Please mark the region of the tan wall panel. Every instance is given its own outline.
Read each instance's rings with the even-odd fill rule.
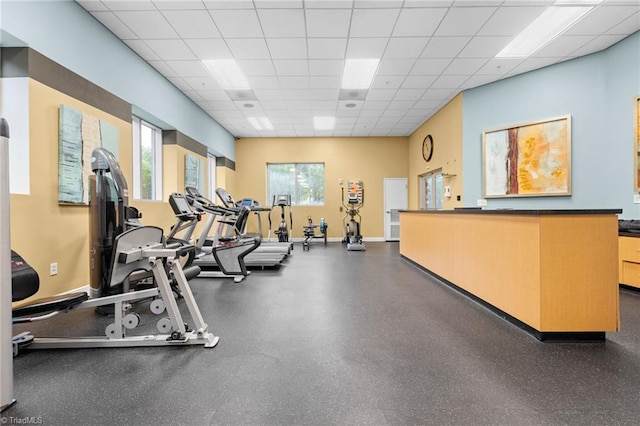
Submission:
[[[294,221],[293,237],[302,237],[302,228],[310,214],[316,224],[323,216],[328,224],[328,237],[333,238],[343,236],[343,219],[345,215],[341,202],[341,188],[338,182],[341,178],[346,185],[347,180],[360,179],[364,182],[365,196],[364,205],[360,212],[362,219],[362,233],[365,238],[384,238],[384,204],[383,185],[385,177],[407,177],[408,138],[402,137],[389,138],[255,138],[239,139],[236,143],[236,163],[235,190],[231,193],[237,199],[248,197],[257,199],[262,205],[270,206],[273,200],[266,200],[266,163],[325,162],[325,206],[293,206]],[[278,225],[280,211],[272,213],[273,229]]]
[[[12,248],[18,251],[39,272],[41,283],[37,298],[59,293],[81,287],[89,284],[89,267],[88,206],[58,206],[58,152],[59,106],[63,104],[106,121],[118,127],[120,136],[120,154],[121,166],[128,179],[131,175],[131,123],[124,121],[30,79],[29,86],[30,177],[31,184],[30,195],[11,195],[11,228]],[[49,264],[58,262],[58,276],[49,277]]]
[[[409,139],[409,152],[408,159],[409,173],[408,177],[409,193],[409,209],[418,209],[420,200],[419,195],[419,176],[442,167],[443,172],[457,176],[444,179],[444,184],[452,187],[452,198],[443,200],[443,206],[445,210],[452,209],[457,206],[462,206],[464,200],[456,201],[456,196],[463,193],[462,165],[463,95],[459,94],[420,127],[412,133]],[[431,161],[426,163],[422,155],[422,142],[427,134],[431,134],[434,140],[434,149]]]

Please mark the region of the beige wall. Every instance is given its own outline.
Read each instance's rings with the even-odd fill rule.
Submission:
[[[12,248],[20,253],[40,274],[40,290],[37,296],[42,297],[55,294],[84,286],[89,284],[89,265],[88,206],[66,206],[58,205],[58,151],[59,106],[63,104],[106,121],[118,127],[120,136],[120,158],[122,169],[127,176],[131,176],[131,123],[117,118],[33,80],[29,80],[29,121],[30,145],[29,149],[30,185],[30,195],[11,195],[11,240]],[[49,277],[49,264],[58,262],[58,275]]]
[[[307,216],[311,215],[315,223],[319,223],[321,216],[328,220],[328,238],[338,238],[343,236],[342,224],[345,214],[342,209],[340,180],[345,181],[359,179],[364,182],[364,205],[360,213],[362,217],[362,233],[365,238],[384,238],[384,220],[383,179],[389,177],[408,177],[407,159],[409,154],[407,137],[391,137],[387,138],[253,138],[239,139],[236,143],[236,158],[235,189],[231,194],[237,199],[248,197],[256,199],[264,206],[271,206],[271,200],[266,200],[266,163],[325,162],[325,206],[293,206],[294,219],[293,236],[297,238],[302,237],[302,227],[307,221]],[[279,222],[280,210],[272,212],[273,230]],[[265,216],[263,220],[264,227],[263,232],[267,233],[268,222]]]
[[[457,195],[462,196],[462,127],[463,95],[459,94],[438,112],[421,126],[409,137],[408,173],[409,195],[409,209],[418,209],[420,202],[419,176],[441,168],[444,173],[457,176],[444,178],[444,184],[452,187],[452,197],[443,201],[443,209],[452,209],[457,206],[462,206],[464,202],[455,200]],[[432,135],[434,142],[433,156],[430,162],[425,162],[422,155],[422,142],[428,134]]]
[[[29,83],[29,121],[30,143],[29,151],[30,183],[30,195],[11,194],[11,245],[38,271],[40,278],[40,290],[35,297],[45,297],[89,285],[89,206],[58,205],[58,154],[59,106],[63,104],[106,121],[118,127],[120,140],[119,161],[128,183],[132,185],[132,128],[130,122],[124,121],[31,79]],[[167,232],[176,219],[167,201],[170,192],[184,192],[184,154],[189,153],[203,159],[206,175],[207,159],[177,145],[164,145],[163,150],[163,201],[140,201],[130,200],[130,204],[141,210],[143,223],[162,227]],[[49,277],[49,267],[50,263],[58,263],[58,275]]]

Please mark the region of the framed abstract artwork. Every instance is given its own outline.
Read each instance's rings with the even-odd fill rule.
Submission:
[[[545,196],[571,196],[571,116],[567,115],[534,122],[493,129],[483,132],[482,147],[483,196],[487,198]]]

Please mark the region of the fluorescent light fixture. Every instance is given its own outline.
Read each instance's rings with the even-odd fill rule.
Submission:
[[[272,125],[267,117],[248,117],[248,120],[253,127],[257,130],[272,130],[274,129]]]
[[[335,121],[335,117],[324,116],[320,116],[318,117],[314,117],[314,126],[315,130],[332,130],[334,127]]]
[[[225,90],[249,90],[250,87],[248,82],[235,60],[231,59],[223,59],[219,60],[202,60],[203,63],[207,69],[214,77],[222,87]]]
[[[548,8],[495,56],[499,58],[517,58],[530,56],[556,38],[589,12],[593,8],[592,6],[570,7],[552,7]]]
[[[345,63],[341,89],[368,89],[370,86],[374,77],[380,60],[374,57],[373,59],[347,59]]]

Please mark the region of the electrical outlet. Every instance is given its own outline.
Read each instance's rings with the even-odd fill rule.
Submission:
[[[57,262],[55,263],[51,263],[50,266],[50,276],[53,276],[58,274],[58,264]]]
[[[478,199],[477,202],[477,206],[487,206],[487,200],[485,199]]]
[[[634,194],[633,201],[636,204],[640,204],[640,194]]]

